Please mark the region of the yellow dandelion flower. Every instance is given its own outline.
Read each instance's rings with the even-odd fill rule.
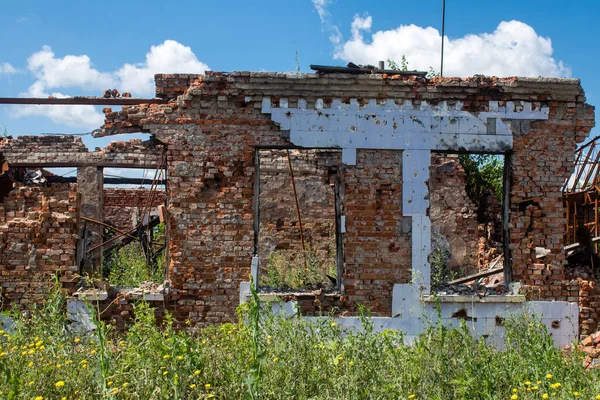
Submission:
[[[511,396],[511,400],[516,400],[518,399],[518,395],[516,394],[514,394]]]
[[[542,399],[548,399],[549,395],[546,393],[545,393],[542,395]]]
[[[165,359],[165,360],[170,358],[170,356],[169,355],[165,355],[164,354],[163,359]]]
[[[58,388],[60,388],[64,386],[65,384],[65,382],[63,381],[58,381],[55,383],[55,387]]]
[[[1,352],[0,354],[0,358],[3,357],[4,357],[8,354],[5,352]]]
[[[210,389],[211,388],[211,384],[207,383],[204,385],[206,389]]]
[[[28,364],[28,367],[32,367],[34,364],[31,360]]]
[[[576,397],[579,397],[580,393],[576,391],[574,393],[573,391],[573,395]]]
[[[162,374],[163,376],[168,374],[168,371],[164,371]]]
[[[539,385],[543,382],[540,380],[539,380],[535,383],[538,385]]]
[[[56,364],[56,366],[59,370],[60,369],[62,365],[60,364]]]
[[[182,361],[184,357],[182,356],[177,356],[177,360],[181,361],[181,359]]]
[[[526,385],[528,386],[532,384],[531,383],[530,381],[526,381],[525,384]]]
[[[536,385],[534,386],[532,386],[531,389],[534,390],[534,391],[539,389],[540,388]]]
[[[30,386],[34,384],[34,381],[30,381],[29,384]]]
[[[278,361],[278,357],[274,357],[273,360],[274,363]]]
[[[92,355],[96,353],[96,350],[92,350],[91,353]]]
[[[512,390],[513,393],[516,393],[517,391],[516,387],[515,389],[514,387]]]
[[[81,339],[77,337],[74,339],[74,343],[78,343],[82,340]]]
[[[36,342],[35,346],[38,347],[39,347],[44,343],[41,341],[37,341],[39,342]]]
[[[201,372],[200,370],[195,370],[194,373],[195,376],[199,375]]]
[[[189,385],[190,389],[194,389],[196,386],[196,384],[191,384]]]
[[[27,354],[31,355],[35,353],[35,350],[34,349],[30,349],[27,353]]]
[[[63,400],[67,400],[67,397],[64,397],[64,396],[60,399]]]
[[[43,400],[43,397],[42,396],[39,396],[35,397],[35,400]]]
[[[354,366],[356,364],[352,361],[350,361],[349,364],[350,366]]]
[[[553,375],[549,373],[546,375],[546,379],[552,379]]]
[[[45,349],[45,345],[42,345],[38,348],[41,350]]]
[[[107,382],[107,386],[109,387],[112,386],[113,382],[112,381],[108,381],[110,382]]]
[[[412,394],[408,396],[408,399],[412,399],[416,398],[416,395],[414,394]]]
[[[331,327],[335,327],[337,325],[336,322],[332,322],[331,325]]]
[[[207,397],[207,398],[211,398],[215,397],[215,395],[211,393],[212,394],[208,394]]]
[[[123,389],[124,388],[128,386],[128,382],[124,382],[122,385]]]

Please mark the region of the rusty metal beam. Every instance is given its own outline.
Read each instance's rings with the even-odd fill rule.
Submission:
[[[78,97],[62,98],[22,98],[0,97],[0,104],[40,105],[111,105],[115,106],[124,105],[155,104],[168,104],[170,100],[157,98],[130,98],[126,97],[114,98],[90,97],[76,96]]]

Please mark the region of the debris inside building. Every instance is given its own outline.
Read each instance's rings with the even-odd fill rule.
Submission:
[[[341,324],[356,326],[359,305],[371,310],[376,329],[398,328],[413,338],[425,328],[420,316],[433,314],[438,303],[443,322],[451,324],[467,318],[479,335],[492,335],[497,323],[511,313],[527,310],[540,313],[558,346],[600,327],[600,292],[596,285],[598,224],[598,153],[595,141],[577,150],[594,125],[594,108],[587,104],[579,79],[497,77],[425,78],[425,74],[317,66],[312,74],[256,72],[155,75],[156,99],[117,98],[29,99],[36,104],[97,104],[123,106],[118,110],[104,107],[105,123],[93,133],[97,137],[134,133],[151,134],[149,141],[112,142],[107,148],[89,151],[78,136],[25,136],[0,138],[2,173],[0,180],[0,259],[2,308],[42,301],[55,276],[74,301],[100,303],[104,318],[123,330],[132,319],[132,303],[146,298],[160,320],[168,310],[177,324],[201,325],[236,320],[236,306],[246,301],[251,283],[256,285],[263,300],[284,311],[313,317],[334,312]],[[502,164],[501,188],[483,187],[474,196],[468,187],[468,158],[483,155]],[[111,280],[114,256],[133,243],[138,243],[147,273],[134,285]],[[112,167],[153,170],[146,189],[105,188],[105,184],[141,182],[104,177],[103,169]],[[60,178],[47,170],[56,167],[77,167],[77,179]]]

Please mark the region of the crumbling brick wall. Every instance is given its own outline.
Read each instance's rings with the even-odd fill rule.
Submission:
[[[322,261],[330,261],[335,265],[336,247],[336,233],[335,188],[337,172],[341,164],[341,152],[333,150],[289,150],[302,223],[302,234],[307,252]],[[269,149],[259,151],[260,170],[260,219],[258,252],[263,274],[267,272],[269,256],[275,251],[287,258],[302,258],[302,243],[300,235],[300,227],[295,202],[289,165],[286,150]]]
[[[549,120],[511,124],[514,133],[511,163],[510,244],[514,277],[529,287],[542,285],[545,299],[560,298],[550,288],[558,286],[558,292],[568,294],[567,285],[552,283],[564,281],[564,257],[560,248],[564,223],[560,186],[571,170],[575,146],[588,134],[593,122],[593,109],[586,105],[578,80],[506,78],[438,78],[426,81],[409,76],[391,80],[384,76],[319,75],[295,75],[239,72],[228,75],[210,72],[205,75],[156,75],[158,93],[173,100],[169,104],[126,107],[120,112],[108,112],[103,134],[139,131],[151,132],[168,147],[168,178],[172,202],[169,208],[171,233],[169,277],[175,288],[181,288],[176,298],[176,318],[183,320],[189,317],[195,322],[213,322],[234,318],[233,305],[237,304],[239,283],[248,279],[253,242],[253,193],[256,169],[253,163],[254,149],[260,146],[291,146],[290,142],[261,110],[264,99],[268,96],[273,107],[297,107],[301,98],[306,109],[313,109],[318,101],[327,106],[335,97],[345,102],[356,97],[358,105],[367,103],[370,99],[393,101],[419,107],[425,102],[459,102],[465,112],[487,112],[491,101],[504,108],[508,102],[528,101],[535,108],[550,107]],[[410,218],[402,218],[402,151],[358,149],[356,165],[345,165],[341,173],[345,187],[344,198],[346,225],[343,240],[345,257],[343,277],[345,308],[362,303],[377,315],[390,315],[392,285],[411,281]],[[543,263],[549,278],[537,279],[538,264],[531,256],[535,245],[549,248],[552,252]]]
[[[164,206],[166,199],[166,192],[163,190],[157,190],[125,188],[104,188],[104,195],[103,211],[105,222],[123,231],[128,231],[135,228],[140,221],[143,210],[156,212],[156,208],[163,203]]]
[[[466,190],[466,174],[456,155],[452,156],[444,156],[436,153],[432,154],[429,183],[430,199],[430,215],[432,227],[432,251],[447,249],[450,253],[448,264],[449,268],[464,275],[478,272],[478,243],[480,235],[478,217],[478,206],[468,196]]]
[[[75,188],[18,187],[9,193],[0,206],[0,263],[2,308],[8,308],[13,304],[23,307],[29,303],[40,302],[47,298],[48,292],[57,277],[68,290],[73,290],[77,279],[76,251],[78,235],[78,219],[79,205]]]

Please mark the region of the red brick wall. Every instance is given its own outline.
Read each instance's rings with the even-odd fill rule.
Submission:
[[[167,193],[163,190],[154,190],[153,193],[148,189],[116,188],[104,188],[104,198],[103,209],[105,222],[106,222],[122,230],[127,230],[134,229],[139,221],[142,213],[148,206],[151,211],[156,211],[157,206],[165,203]]]
[[[72,185],[70,189],[58,188],[21,187],[11,191],[0,206],[0,266],[2,307],[6,309],[15,304],[22,307],[29,303],[42,301],[47,298],[48,291],[54,283],[54,276],[58,277],[66,289],[73,290],[77,282],[76,247],[77,243],[79,206],[75,189]]]

